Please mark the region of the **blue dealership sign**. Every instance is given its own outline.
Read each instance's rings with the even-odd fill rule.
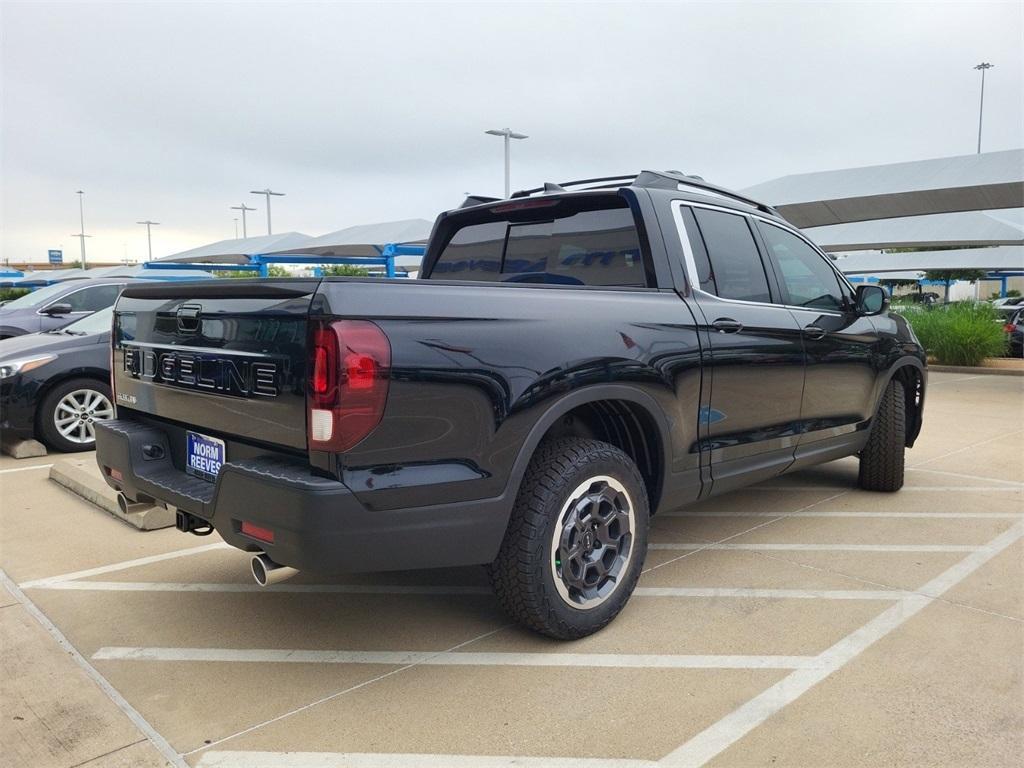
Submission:
[[[62,250],[48,250],[48,259],[49,263],[54,264],[61,264],[63,261],[63,255]]]

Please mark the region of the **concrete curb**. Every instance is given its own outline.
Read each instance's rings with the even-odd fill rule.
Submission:
[[[47,448],[41,443],[33,439],[10,441],[3,441],[0,445],[0,449],[6,454],[11,456],[16,459],[42,457],[47,455]]]
[[[175,512],[156,506],[126,514],[121,511],[118,505],[116,492],[104,483],[94,459],[90,455],[89,459],[68,459],[57,462],[50,469],[49,478],[110,514],[141,530],[152,530],[175,526]]]
[[[928,372],[959,373],[978,375],[1024,376],[1024,369],[984,367],[956,366],[930,364],[928,367]]]

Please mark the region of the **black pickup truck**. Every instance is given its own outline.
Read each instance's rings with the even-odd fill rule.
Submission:
[[[486,564],[501,605],[520,623],[556,638],[579,638],[607,625],[624,606],[642,570],[651,515],[814,464],[859,453],[861,487],[892,492],[902,487],[904,451],[920,433],[926,377],[925,355],[905,320],[888,312],[887,294],[876,286],[851,287],[827,256],[767,206],[680,172],[645,173],[547,186],[502,200],[474,197],[436,219],[419,280],[355,278],[214,281],[202,284],[126,288],[115,308],[112,382],[118,418],[97,425],[97,462],[125,504],[156,502],[176,509],[179,529],[200,534],[216,530],[228,543],[251,553],[255,579],[265,585],[300,570],[324,573]]]

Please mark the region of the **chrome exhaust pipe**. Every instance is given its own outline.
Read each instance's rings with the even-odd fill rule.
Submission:
[[[251,559],[250,564],[252,574],[257,584],[263,587],[282,582],[298,574],[298,570],[290,567],[281,565],[273,561],[264,553],[254,554]]]
[[[148,509],[154,504],[141,501],[132,501],[122,492],[117,493],[117,503],[121,513],[126,515]]]

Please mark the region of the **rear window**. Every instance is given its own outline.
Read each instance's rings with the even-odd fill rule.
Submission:
[[[515,220],[503,219],[468,224],[457,230],[443,250],[429,276],[439,280],[494,281],[590,286],[647,287],[647,276],[639,237],[631,211],[623,202],[623,207],[588,210],[568,210],[561,216],[547,208],[517,212]],[[520,219],[532,214],[532,220]]]

